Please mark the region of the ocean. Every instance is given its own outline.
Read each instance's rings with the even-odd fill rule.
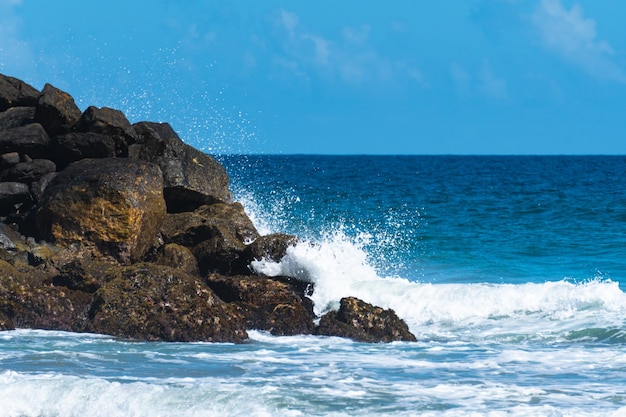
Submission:
[[[268,275],[290,274],[314,283],[315,312],[321,314],[336,307],[341,297],[352,295],[379,306],[394,309],[418,339],[416,343],[365,344],[339,338],[308,336],[278,337],[252,330],[248,342],[240,345],[196,343],[145,343],[97,335],[21,329],[0,333],[0,417],[35,416],[602,416],[626,416],[626,156],[310,156],[235,155],[219,157],[231,176],[232,190],[262,234],[286,232],[302,238],[279,263],[257,260],[250,268]]]

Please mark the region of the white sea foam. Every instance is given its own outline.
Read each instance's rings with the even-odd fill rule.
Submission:
[[[313,300],[316,314],[320,315],[337,307],[341,297],[354,296],[373,304],[392,309],[409,324],[412,331],[437,337],[448,337],[460,331],[478,333],[483,336],[522,335],[536,337],[550,337],[580,328],[616,326],[620,328],[626,308],[626,294],[620,290],[618,283],[609,280],[595,279],[580,284],[565,279],[554,282],[515,284],[474,283],[468,284],[438,284],[414,282],[398,277],[381,277],[371,264],[363,247],[368,236],[348,237],[339,230],[329,235],[320,242],[303,242],[289,248],[285,257],[277,263],[266,259],[254,261],[251,266],[256,272],[270,276],[288,275],[314,284]]]

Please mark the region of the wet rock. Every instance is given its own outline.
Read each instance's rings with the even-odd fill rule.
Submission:
[[[103,158],[114,157],[117,155],[115,142],[113,138],[104,134],[88,132],[81,133],[79,132],[73,132],[65,135],[57,136],[53,139],[54,145],[54,155],[59,169],[63,169],[69,164],[82,159],[91,158]]]
[[[353,297],[341,298],[339,310],[325,314],[320,320],[319,325],[315,333],[319,335],[345,337],[362,342],[416,341],[415,337],[409,330],[405,322],[398,317],[392,309],[385,310]]]
[[[258,238],[254,242],[247,246],[241,258],[243,264],[238,266],[238,269],[251,271],[249,267],[252,261],[266,260],[278,262],[286,255],[288,247],[296,245],[299,241],[297,237],[292,235],[278,233],[264,236]]]
[[[219,202],[232,202],[232,197],[229,187],[229,178],[224,168],[213,158],[185,144],[167,123],[158,123],[143,122],[133,125],[138,136],[137,143],[129,148],[129,157],[150,162],[157,164],[161,168],[164,178],[164,194],[167,204],[168,212],[172,213],[192,211],[202,205],[211,204]]]
[[[46,188],[37,215],[37,225],[42,237],[63,246],[78,245],[86,253],[100,257],[110,257],[124,264],[140,260],[143,255],[153,244],[165,215],[165,204],[162,194],[162,176],[158,167],[144,162],[117,158],[86,159],[73,163],[55,177]]]
[[[171,243],[163,245],[159,248],[153,261],[153,263],[160,265],[165,265],[195,276],[199,275],[198,263],[191,250],[184,246]]]
[[[25,126],[4,130],[0,130],[0,153],[18,152],[20,154],[25,154],[35,158],[44,157],[49,153],[50,139],[48,135],[41,124],[37,123],[33,123]]]
[[[37,104],[38,99],[40,92],[28,84],[16,78],[7,76],[0,74],[0,112],[4,111],[10,107],[33,106]]]
[[[96,292],[90,311],[89,331],[108,334],[121,337],[148,340],[228,342],[240,343],[248,337],[241,317],[233,308],[220,300],[199,278],[193,277],[179,270],[159,265],[145,263],[121,268],[119,272]]]
[[[55,287],[49,284],[50,278],[42,270],[34,268],[23,268],[19,270],[5,262],[0,260],[0,321],[4,316],[9,326],[20,328],[51,329],[70,331],[82,331],[86,320],[90,297],[85,297],[81,294]]]
[[[32,202],[29,186],[19,182],[0,182],[0,216],[6,216],[15,212],[22,206],[30,206]]]
[[[235,304],[244,318],[248,329],[256,329],[269,331],[274,335],[284,335],[311,334],[314,329],[314,318],[312,301],[305,296],[306,284],[285,278],[281,280],[255,276],[238,276],[228,277],[212,274],[207,279],[207,283],[220,298],[226,302]]]
[[[86,293],[94,293],[120,270],[120,266],[115,264],[94,260],[78,258],[71,261],[65,264],[60,268],[58,273],[54,275],[52,281],[55,286],[64,287],[73,290],[80,291]]]
[[[115,155],[120,156],[128,156],[128,146],[132,144],[136,141],[137,137],[133,127],[121,111],[106,107],[100,108],[90,106],[82,115],[76,125],[77,132],[91,132],[105,135],[113,141],[115,146]],[[100,155],[93,155],[100,157]]]
[[[53,161],[45,159],[35,159],[28,162],[20,162],[8,169],[0,172],[0,181],[19,182],[30,185],[33,181],[37,181],[46,175],[56,171],[56,165]]]
[[[12,107],[1,113],[0,114],[0,130],[3,130],[23,126],[34,122],[35,110],[37,109],[34,107]]]
[[[46,84],[37,102],[35,117],[35,121],[41,124],[50,136],[58,135],[68,133],[81,116],[81,112],[70,95],[49,84]]]
[[[240,203],[218,203],[216,204],[202,206],[190,213],[178,213],[168,214],[161,230],[161,235],[165,243],[176,243],[191,248],[198,262],[201,274],[206,274],[210,272],[218,272],[223,274],[234,275],[242,273],[248,273],[247,265],[242,258],[247,243],[259,237],[258,233]]]

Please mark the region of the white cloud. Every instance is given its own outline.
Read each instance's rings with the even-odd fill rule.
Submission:
[[[340,36],[336,40],[332,40],[320,34],[310,30],[301,24],[297,14],[281,9],[279,24],[287,35],[282,48],[282,54],[273,60],[283,69],[291,69],[295,75],[308,81],[312,75],[319,75],[343,81],[349,84],[356,85],[372,82],[392,82],[402,78],[423,84],[423,77],[420,71],[416,68],[403,61],[395,60],[382,55],[368,43],[371,29],[367,24],[356,27],[344,27]]]
[[[613,59],[614,52],[610,45],[605,41],[597,39],[596,23],[593,19],[585,17],[582,9],[579,5],[575,5],[568,11],[559,0],[542,0],[532,16],[532,20],[547,48],[551,49],[568,61],[582,68],[595,78],[626,83],[626,73]]]

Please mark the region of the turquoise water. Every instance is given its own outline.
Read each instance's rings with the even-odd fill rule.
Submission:
[[[365,345],[342,339],[307,336],[277,338],[254,330],[247,344],[179,344],[130,342],[102,336],[26,330],[0,332],[0,416],[455,416],[626,416],[626,157],[342,156],[230,156],[221,158],[231,175],[235,196],[242,202],[261,233],[288,232],[305,238],[278,263],[259,260],[250,267],[269,275],[287,273],[315,283],[313,298],[317,314],[336,307],[341,296],[352,295],[394,310],[408,323],[419,342]]]

